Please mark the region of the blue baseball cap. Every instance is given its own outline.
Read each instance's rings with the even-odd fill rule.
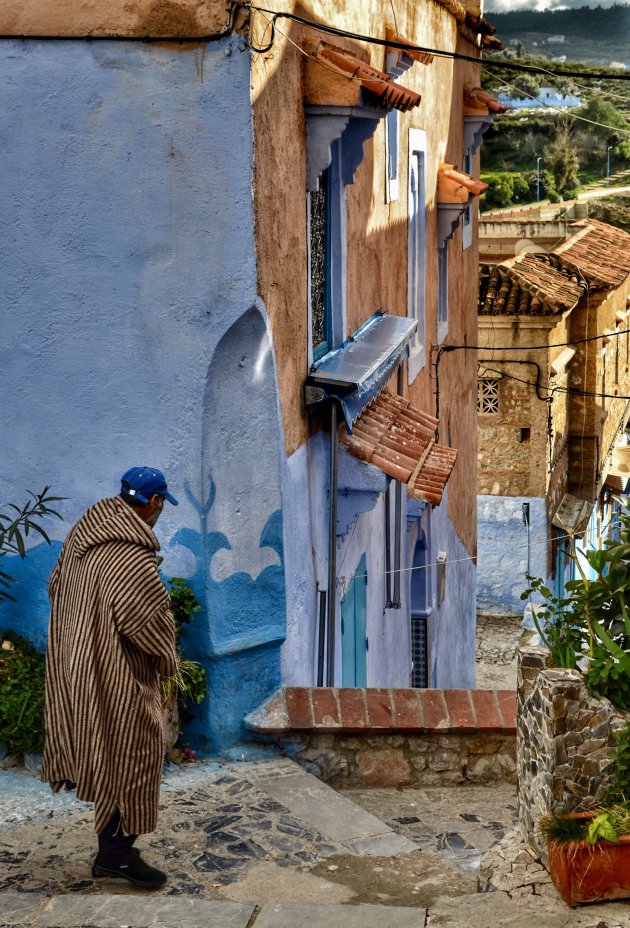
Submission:
[[[172,504],[177,506],[178,502],[168,491],[166,480],[163,474],[160,470],[146,466],[139,466],[128,469],[121,479],[121,492],[134,498],[143,504],[148,503],[154,494],[165,498]]]

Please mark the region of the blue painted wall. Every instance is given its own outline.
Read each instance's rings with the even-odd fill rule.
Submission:
[[[519,597],[527,586],[527,574],[547,578],[547,524],[545,500],[539,498],[484,496],[477,498],[478,512],[477,606],[479,612],[510,615],[523,614],[525,604]],[[523,517],[523,504],[529,504],[529,531]]]
[[[24,562],[15,562],[17,605],[1,607],[0,620],[43,645],[48,621],[45,582],[71,523],[96,499],[119,492],[119,475],[132,464],[147,463],[162,467],[181,506],[166,509],[156,530],[163,543],[163,574],[189,578],[205,609],[188,634],[191,653],[202,657],[210,672],[212,695],[195,728],[213,751],[238,738],[240,715],[279,681],[279,649],[285,626],[280,474],[280,431],[273,360],[264,308],[256,302],[256,270],[253,234],[250,57],[240,39],[224,39],[197,50],[119,42],[2,42],[0,52],[3,103],[0,113],[0,217],[3,329],[1,351],[3,462],[0,478],[0,502],[24,499],[24,491],[50,485],[64,497],[65,523],[49,523],[54,547],[37,546]],[[254,333],[237,358],[238,321]],[[239,680],[239,705],[234,702],[235,680]],[[259,436],[248,424],[256,419]]]

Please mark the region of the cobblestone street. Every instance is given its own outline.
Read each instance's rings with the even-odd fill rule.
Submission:
[[[160,891],[148,893],[121,881],[92,879],[91,866],[95,844],[91,809],[68,794],[54,795],[24,768],[0,771],[0,928],[86,928],[296,928],[315,922],[322,928],[492,928],[509,924],[515,928],[630,928],[630,907],[624,903],[601,904],[571,911],[560,898],[544,869],[516,833],[516,798],[513,786],[333,790],[288,760],[253,748],[246,759],[167,768],[163,784],[159,830],[137,842],[147,860],[169,872],[169,881]],[[520,622],[481,621],[477,657],[480,685],[510,686],[515,679],[515,651],[522,636]]]

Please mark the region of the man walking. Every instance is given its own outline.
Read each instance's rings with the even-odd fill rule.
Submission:
[[[102,500],[89,508],[70,532],[48,583],[52,609],[47,656],[46,705],[46,740],[41,777],[55,790],[76,788],[78,799],[95,803],[95,829],[98,834],[98,852],[92,871],[93,876],[123,878],[145,888],[157,888],[167,880],[165,874],[144,862],[133,844],[139,834],[155,831],[164,751],[159,674],[170,676],[176,673],[175,631],[168,592],[158,576],[156,554],[160,545],[152,530],[166,501],[177,505],[160,470],[144,466],[131,468],[122,476],[120,496]]]

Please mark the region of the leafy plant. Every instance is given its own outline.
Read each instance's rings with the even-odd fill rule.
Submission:
[[[539,829],[541,833],[547,840],[562,843],[571,843],[585,840],[587,831],[588,819],[581,817],[577,818],[564,812],[549,812],[542,816],[539,822]]]
[[[176,647],[179,661],[177,673],[171,677],[163,677],[161,681],[162,697],[164,706],[176,704],[178,709],[175,714],[179,731],[181,732],[181,721],[189,718],[186,707],[189,702],[200,704],[206,696],[208,690],[205,670],[201,664],[187,658],[184,653],[181,638],[184,627],[192,621],[201,608],[193,591],[183,578],[171,578],[168,582],[171,598],[171,605],[176,625]],[[186,759],[186,749],[171,748],[168,758],[178,761]]]
[[[183,578],[172,577],[167,583],[170,589],[171,607],[175,621],[176,629],[176,635],[178,639],[182,632],[185,625],[193,621],[195,614],[199,612],[201,607],[193,591]]]
[[[10,514],[0,509],[0,558],[7,555],[17,555],[23,560],[26,556],[26,546],[25,541],[31,532],[35,532],[50,545],[50,539],[39,523],[42,518],[51,515],[60,519],[64,518],[49,504],[61,501],[66,498],[48,495],[50,487],[46,486],[41,493],[37,494],[27,491],[31,497],[22,508],[13,503],[6,504],[4,509],[12,510]],[[15,582],[14,577],[0,568],[0,605],[3,601],[10,600],[15,601],[14,597],[7,591],[11,584]]]
[[[0,721],[1,743],[10,753],[19,757],[29,753],[39,753],[43,747],[44,727],[45,657],[22,637],[8,631],[0,634]]]
[[[621,507],[619,514],[619,538],[606,541],[602,549],[589,550],[583,554],[592,575],[588,577],[580,555],[572,554],[572,558],[579,574],[578,578],[566,584],[566,595],[562,598],[555,597],[540,578],[530,578],[530,587],[521,596],[526,600],[534,591],[543,597],[543,602],[534,613],[539,634],[550,651],[555,666],[575,668],[586,661],[585,682],[590,692],[608,697],[617,708],[630,709],[630,565],[630,518],[628,499],[620,499]]]

